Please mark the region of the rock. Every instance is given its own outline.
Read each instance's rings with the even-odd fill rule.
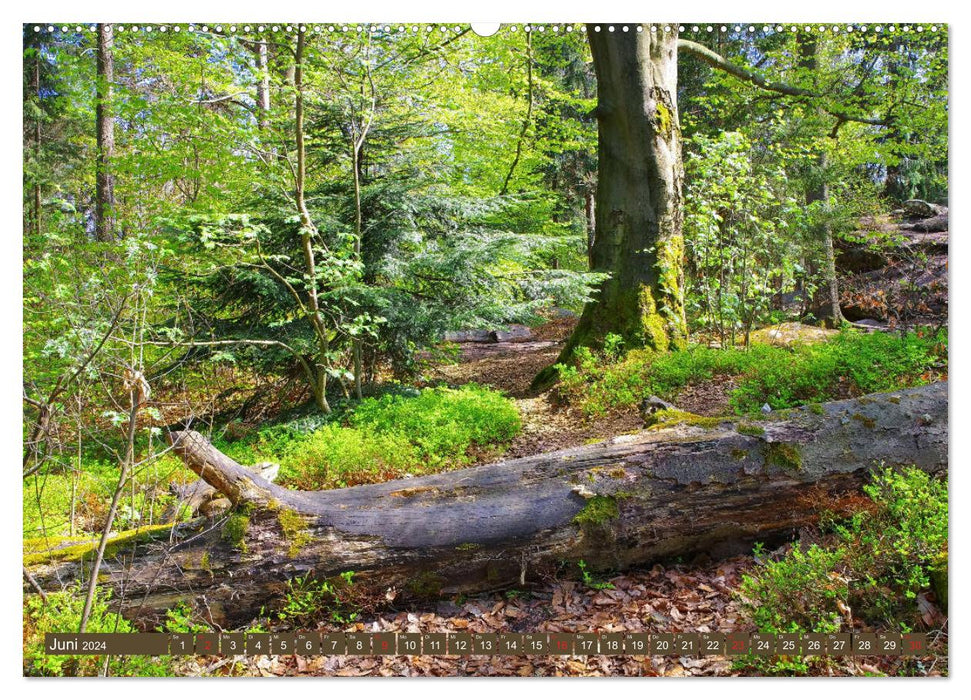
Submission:
[[[771,413],[772,409],[770,405],[766,403],[761,407],[761,411],[764,415],[765,414]]]
[[[948,303],[948,259],[946,255],[930,255],[913,261],[902,261],[883,269],[851,276],[841,281],[841,308],[846,319],[855,322],[867,319],[874,319],[881,322],[908,323],[920,319],[925,323],[937,318],[946,316]],[[926,236],[938,236],[942,234],[922,234]]]
[[[905,240],[902,247],[907,251],[913,253],[922,253],[929,256],[936,255],[947,255],[949,244],[949,235],[947,231],[937,232],[920,232],[915,229],[914,232],[904,232]],[[918,222],[915,227],[920,224],[924,222]]]
[[[644,421],[646,426],[653,425],[656,421],[655,414],[662,410],[677,410],[674,405],[655,396],[650,396],[642,401],[639,408],[640,416]]]
[[[839,332],[833,329],[827,329],[795,322],[787,322],[753,331],[750,335],[751,342],[767,344],[783,347],[790,347],[797,343],[810,343],[823,342]]]
[[[946,211],[931,217],[924,218],[906,227],[907,229],[922,232],[944,232],[948,230],[948,215]]]
[[[905,214],[910,217],[927,219],[940,213],[940,208],[936,205],[930,203],[923,200],[915,199],[904,201],[903,206]]]
[[[533,335],[531,329],[525,326],[517,324],[513,324],[508,326],[507,330],[495,330],[490,332],[490,338],[492,342],[520,342],[532,339]]]
[[[461,343],[474,342],[483,343],[496,342],[492,339],[490,331],[486,330],[465,330],[461,331],[449,331],[444,334],[444,340],[447,342]]]
[[[872,246],[854,241],[838,240],[835,245],[836,249],[836,262],[838,270],[853,273],[866,272],[884,267],[890,262],[886,251],[880,250]]]

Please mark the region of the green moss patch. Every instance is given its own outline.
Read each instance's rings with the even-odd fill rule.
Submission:
[[[589,499],[584,507],[574,518],[574,522],[582,526],[589,524],[597,525],[618,517],[619,515],[619,508],[615,498],[608,496],[594,496]]]
[[[766,464],[779,467],[786,470],[795,471],[801,470],[802,466],[802,459],[798,448],[794,445],[786,443],[769,443],[766,455]]]
[[[249,517],[246,513],[238,511],[232,514],[228,519],[222,531],[222,538],[245,553],[248,549],[245,540],[249,527],[250,521]]]
[[[94,554],[97,550],[100,539],[79,541],[79,538],[57,537],[27,539],[23,541],[24,557],[24,564],[29,565],[57,561],[70,561],[81,560],[88,554]],[[121,532],[108,539],[104,556],[112,556],[125,546],[149,540],[171,531],[173,524],[163,524],[137,528]]]
[[[707,417],[676,409],[662,409],[654,414],[655,423],[650,427],[652,430],[668,428],[680,425],[687,425],[700,427],[708,429],[717,427],[727,419],[720,417]]]
[[[763,426],[756,424],[748,423],[739,423],[736,429],[738,433],[745,435],[757,437],[763,437],[765,434],[765,430]]]
[[[284,508],[277,512],[277,516],[285,539],[289,544],[289,548],[288,553],[290,557],[295,557],[303,547],[309,544],[312,540],[312,535],[306,530],[307,522],[305,517],[292,510]]]

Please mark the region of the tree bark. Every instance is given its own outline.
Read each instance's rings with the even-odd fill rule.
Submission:
[[[124,612],[149,627],[177,600],[195,601],[222,627],[246,623],[287,590],[287,582],[298,575],[328,578],[353,570],[363,590],[398,599],[445,596],[524,585],[552,574],[581,559],[598,570],[615,570],[703,550],[721,555],[758,541],[774,540],[816,520],[822,510],[841,512],[859,501],[859,488],[878,465],[912,465],[933,473],[947,468],[947,383],[939,384],[771,414],[755,424],[731,417],[716,425],[666,424],[601,443],[448,473],[317,493],[292,491],[265,480],[224,456],[196,432],[172,433],[175,450],[192,470],[231,500],[239,509],[228,521],[191,523],[175,533],[174,544],[138,544],[134,562],[126,556],[105,560],[100,574]],[[33,572],[41,585],[78,574],[79,563],[63,561],[36,567]]]
[[[269,128],[270,102],[270,85],[268,51],[268,43],[262,40],[257,43],[255,50],[257,67],[259,73],[257,87],[257,103],[258,127],[261,132],[266,132]]]
[[[114,121],[112,99],[114,75],[112,31],[108,25],[97,24],[97,102],[96,106],[97,138],[96,196],[95,209],[95,234],[97,239],[106,242],[114,239],[114,185],[111,165],[114,149]]]
[[[683,344],[686,334],[683,289],[682,183],[683,171],[677,104],[677,33],[650,32],[609,34],[590,25],[588,33],[597,79],[598,106],[595,111],[598,121],[598,176],[595,204],[596,232],[590,252],[592,270],[612,275],[601,286],[594,301],[588,303],[575,330],[557,361],[568,362],[578,346],[599,347],[608,333],[621,335],[629,347],[646,346],[663,351]],[[554,377],[546,370],[533,383],[537,389],[549,384]]]
[[[584,193],[585,209],[585,217],[587,233],[587,252],[588,264],[591,269],[593,268],[593,246],[596,239],[595,196],[593,188]]]
[[[301,226],[301,246],[303,251],[307,284],[307,297],[306,312],[314,328],[317,342],[317,353],[314,362],[311,386],[316,406],[324,413],[328,414],[332,411],[327,398],[327,357],[330,348],[329,331],[320,308],[318,293],[319,284],[313,240],[319,235],[307,208],[305,198],[306,172],[306,154],[304,124],[304,93],[303,80],[305,48],[305,32],[297,32],[294,72],[294,89],[295,97],[294,120],[295,142],[297,153],[297,165],[295,173],[295,198]]]
[[[39,172],[33,177],[38,178],[33,187],[33,220],[30,225],[35,236],[40,237],[41,231],[42,209],[42,194],[39,176],[42,148],[42,136],[41,127],[42,119],[40,75],[40,69],[41,57],[39,48],[34,59],[33,72],[33,97],[37,102],[37,114],[34,120],[34,166]]]

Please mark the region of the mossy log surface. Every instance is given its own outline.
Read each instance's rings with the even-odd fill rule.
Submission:
[[[671,556],[703,551],[719,554],[783,535],[816,520],[823,509],[834,510],[857,499],[868,472],[880,465],[915,465],[932,473],[947,468],[947,384],[938,384],[770,414],[757,421],[728,419],[714,426],[685,423],[618,437],[601,443],[430,476],[322,492],[290,491],[235,463],[195,432],[172,433],[175,449],[199,476],[235,503],[234,514],[214,520],[201,519],[177,527],[168,542],[137,542],[104,562],[100,577],[124,612],[149,628],[175,602],[189,600],[221,627],[245,624],[285,592],[292,577],[309,575],[327,579],[349,570],[366,590],[397,599],[433,597],[527,585],[582,559],[594,569],[617,570]],[[35,577],[50,586],[84,574],[85,559],[34,565]]]

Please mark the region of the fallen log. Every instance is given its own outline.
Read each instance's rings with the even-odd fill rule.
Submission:
[[[220,513],[231,505],[230,501],[222,496],[218,490],[204,480],[200,479],[192,483],[184,485],[171,485],[170,490],[177,500],[165,510],[162,516],[162,522],[174,522],[181,519],[184,515],[193,516],[200,514],[209,517]],[[278,476],[280,467],[277,463],[263,462],[248,467],[269,481],[273,481]]]
[[[323,492],[292,491],[274,484],[223,455],[197,432],[172,433],[174,448],[192,470],[235,504],[234,513],[218,522],[200,520],[181,527],[166,544],[148,540],[104,563],[100,575],[124,613],[149,627],[177,601],[189,600],[222,628],[245,624],[287,590],[287,582],[300,575],[327,578],[354,570],[355,580],[388,600],[443,596],[526,585],[584,560],[592,569],[613,570],[692,552],[728,553],[730,547],[769,540],[816,521],[821,510],[836,510],[857,498],[869,472],[879,465],[913,465],[933,473],[947,467],[947,384],[939,384],[769,414],[756,421],[676,416],[639,433],[581,447],[442,474]],[[58,561],[31,569],[40,586],[78,574],[86,562]]]

